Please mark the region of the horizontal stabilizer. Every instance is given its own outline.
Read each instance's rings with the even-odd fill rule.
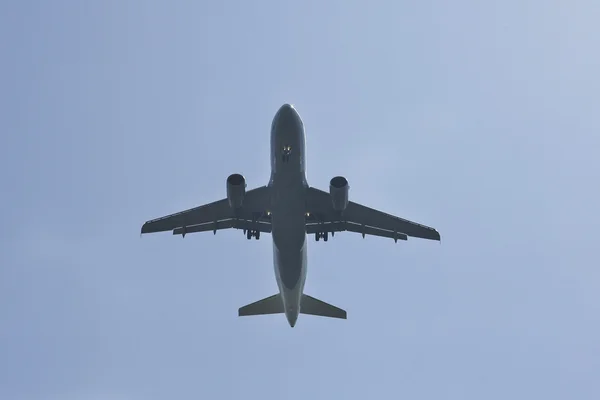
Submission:
[[[284,308],[280,293],[271,296],[258,301],[239,308],[238,315],[241,316],[249,316],[258,315],[275,314],[284,313]]]
[[[301,314],[306,314],[326,317],[335,318],[346,319],[347,315],[346,311],[340,308],[334,306],[312,297],[304,294],[302,296],[300,311]]]

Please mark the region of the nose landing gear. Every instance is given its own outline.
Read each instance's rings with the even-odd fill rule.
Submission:
[[[315,240],[318,241],[322,238],[326,243],[328,240],[328,232],[316,232],[315,235]]]
[[[286,163],[289,162],[290,157],[291,153],[291,146],[284,146],[282,152],[282,162]]]
[[[248,240],[250,240],[254,237],[257,240],[261,239],[260,238],[260,231],[248,230],[244,232],[245,233]]]

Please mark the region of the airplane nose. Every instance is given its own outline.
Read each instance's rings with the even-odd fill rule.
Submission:
[[[278,113],[280,118],[285,117],[293,116],[297,113],[293,105],[287,103],[283,105],[279,109]]]
[[[282,105],[276,114],[273,122],[273,126],[283,127],[283,128],[287,129],[291,127],[295,127],[299,125],[300,117],[293,105],[287,103]]]

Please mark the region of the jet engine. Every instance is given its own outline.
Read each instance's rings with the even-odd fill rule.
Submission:
[[[231,174],[227,179],[227,198],[230,206],[234,209],[240,208],[242,206],[245,193],[246,186],[246,182],[244,176],[240,174]]]
[[[348,203],[349,199],[349,188],[347,179],[341,176],[337,176],[332,178],[330,182],[330,193],[334,210],[339,212],[344,211]]]

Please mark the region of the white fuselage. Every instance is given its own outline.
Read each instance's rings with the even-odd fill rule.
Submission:
[[[290,104],[285,104],[279,110],[273,120],[271,132],[271,174],[269,185],[272,189],[271,208],[271,216],[274,266],[276,278],[289,324],[293,327],[298,317],[306,277],[307,263],[307,241],[305,223],[305,202],[307,185],[306,174],[305,135],[303,123],[297,111]]]

